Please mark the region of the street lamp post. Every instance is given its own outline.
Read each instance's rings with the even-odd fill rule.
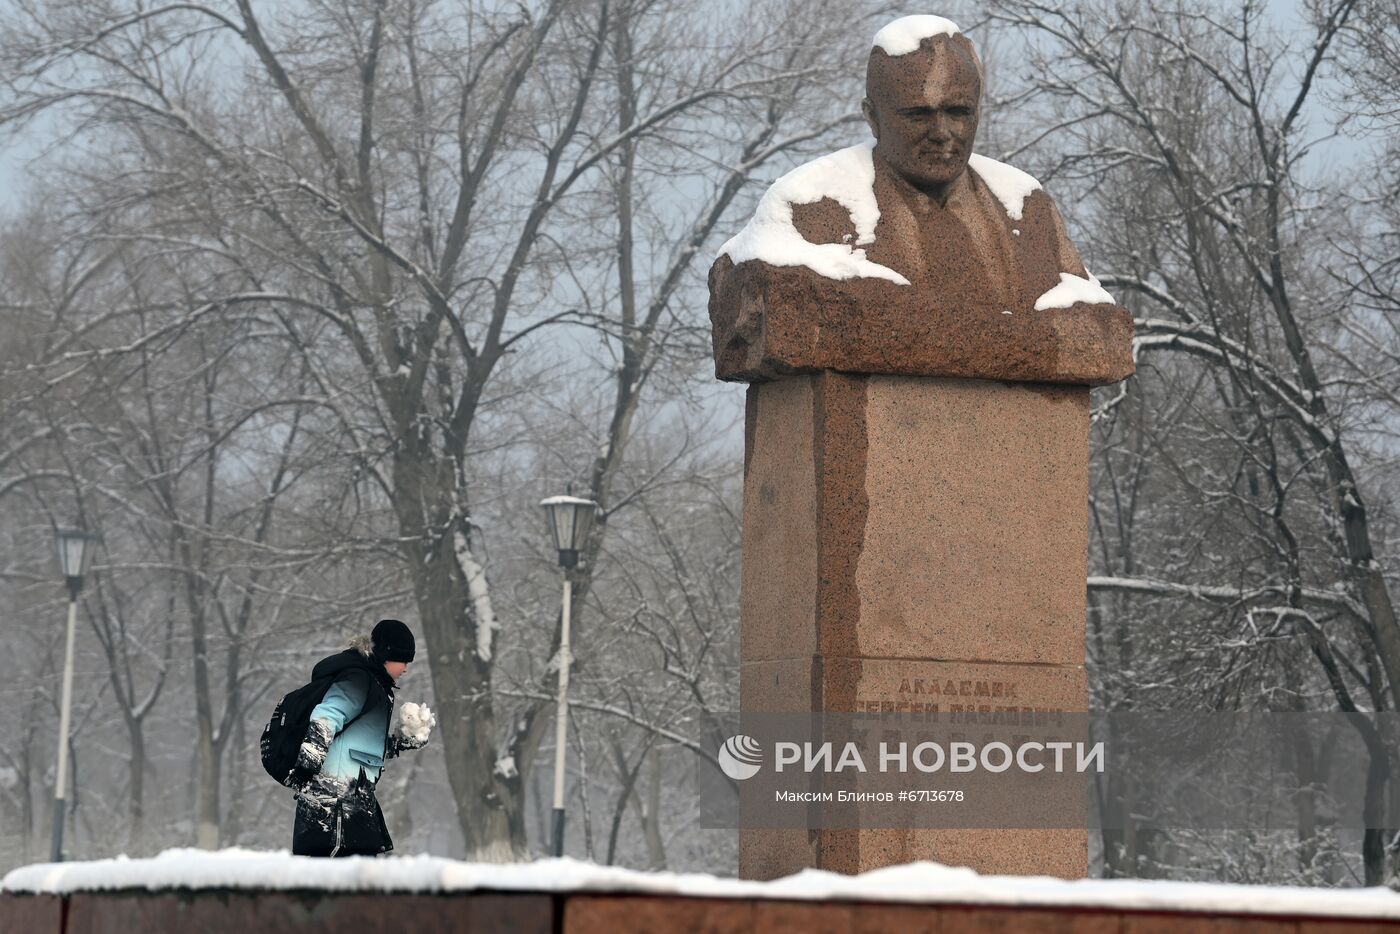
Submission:
[[[53,817],[51,861],[61,863],[65,810],[68,749],[71,720],[71,704],[77,604],[83,585],[83,577],[93,549],[88,546],[94,537],[80,528],[57,529],[57,548],[61,567],[69,595],[61,700]]]
[[[594,501],[566,495],[547,498],[539,504],[545,509],[563,577],[560,647],[557,656],[559,666],[556,723],[556,738],[552,822],[552,843],[553,855],[562,857],[564,836],[564,790],[568,712],[567,699],[571,658],[570,641],[570,626],[572,585],[569,570],[577,566],[579,553],[585,545],[598,507]]]

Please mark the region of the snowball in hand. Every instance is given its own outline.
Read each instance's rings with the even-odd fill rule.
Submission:
[[[420,742],[426,742],[429,737],[431,729],[436,724],[436,718],[427,705],[423,704],[407,703],[402,708],[400,716],[399,732],[403,737]]]

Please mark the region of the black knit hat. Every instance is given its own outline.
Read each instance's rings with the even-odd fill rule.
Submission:
[[[382,661],[411,663],[415,655],[415,639],[409,628],[397,619],[383,619],[374,627],[371,636],[375,656]]]

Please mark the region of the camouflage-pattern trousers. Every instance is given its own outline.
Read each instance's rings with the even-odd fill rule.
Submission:
[[[297,797],[292,848],[293,854],[320,857],[375,856],[392,851],[393,844],[374,792],[374,786],[361,770],[359,777],[348,784],[325,780],[317,775]]]

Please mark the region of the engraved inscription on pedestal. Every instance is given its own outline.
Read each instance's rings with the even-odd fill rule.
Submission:
[[[1086,685],[1083,667],[980,664],[865,659],[862,663],[862,676],[855,695],[854,713],[939,713],[951,721],[1009,725],[1068,711],[1085,711]]]

